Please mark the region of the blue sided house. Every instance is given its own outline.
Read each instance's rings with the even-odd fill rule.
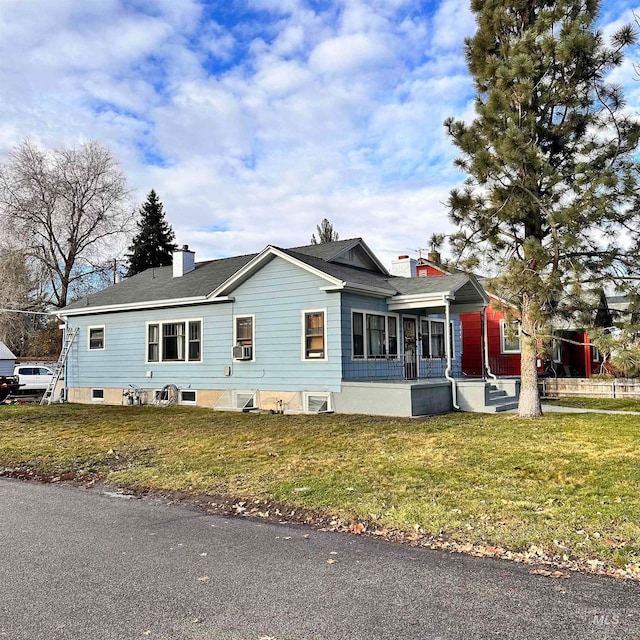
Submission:
[[[435,278],[413,277],[415,261],[403,257],[396,262],[390,274],[361,238],[286,249],[268,246],[260,253],[198,263],[186,245],[174,254],[173,266],[150,269],[59,310],[68,337],[73,337],[66,361],[65,394],[69,402],[121,404],[135,396],[136,402],[151,403],[172,393],[177,403],[227,410],[265,410],[289,412],[338,412],[406,416],[425,415],[459,409],[506,406],[499,398],[509,393],[485,380],[466,380],[462,378],[460,312],[484,309],[490,300],[473,276],[459,273]]]

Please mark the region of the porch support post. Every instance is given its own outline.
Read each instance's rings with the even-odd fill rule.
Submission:
[[[585,378],[590,378],[592,373],[592,366],[591,345],[591,341],[589,336],[585,331],[583,334],[584,338],[583,343],[584,341],[583,351],[585,371]]]
[[[492,373],[489,364],[488,341],[487,316],[487,306],[485,305],[482,309],[482,317],[483,331],[482,342],[483,360],[486,373],[486,376],[497,380],[497,376]]]
[[[451,343],[452,339],[451,332],[451,325],[450,302],[449,297],[445,295],[445,350],[447,362],[445,373],[445,378],[451,382],[452,396],[452,404],[454,409],[459,410],[460,408],[457,402],[457,389],[455,380],[451,374],[452,368],[452,356]]]

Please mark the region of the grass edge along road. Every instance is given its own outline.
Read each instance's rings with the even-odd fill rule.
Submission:
[[[640,579],[640,422],[634,415],[552,414],[537,420],[523,420],[515,416],[454,413],[422,419],[389,418],[358,415],[285,415],[220,413],[207,409],[64,405],[41,406],[4,406],[0,416],[0,467],[6,475],[30,475],[100,481],[138,491],[177,492],[189,496],[228,496],[235,510],[268,518],[266,503],[292,510],[303,509],[325,518],[326,526],[438,547],[531,562],[551,562],[561,566]]]

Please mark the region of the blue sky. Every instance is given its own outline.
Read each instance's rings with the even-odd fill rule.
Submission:
[[[361,236],[388,263],[394,256],[426,248],[431,233],[451,231],[444,204],[450,189],[464,179],[451,164],[456,152],[446,137],[442,123],[446,117],[471,118],[473,93],[463,60],[463,38],[473,33],[474,23],[465,0],[422,2],[414,0],[219,0],[55,0],[17,0],[0,0],[0,157],[27,136],[47,147],[72,146],[92,138],[108,146],[120,161],[139,205],[152,187],[156,189],[179,241],[195,248],[198,260],[256,251],[268,244],[291,246],[308,243],[317,223],[327,216],[342,238]],[[609,0],[603,4],[602,19],[605,31],[631,18],[635,3]],[[630,110],[640,107],[640,83],[634,81],[631,58],[614,79],[625,85]]]

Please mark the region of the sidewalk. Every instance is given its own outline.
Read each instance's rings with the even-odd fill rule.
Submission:
[[[567,413],[596,413],[607,414],[630,415],[640,415],[640,412],[632,411],[607,410],[601,409],[591,409],[571,407],[565,407],[554,404],[546,404],[542,403],[542,409],[543,413],[550,413],[554,412]],[[517,413],[517,409],[513,411]]]

